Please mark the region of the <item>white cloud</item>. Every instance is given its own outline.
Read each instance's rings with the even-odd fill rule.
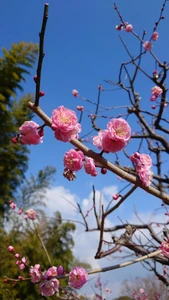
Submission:
[[[93,206],[93,194],[92,192],[80,202],[78,196],[62,186],[57,186],[47,191],[47,198],[49,199],[46,203],[47,207],[45,209],[47,214],[52,217],[53,212],[57,210],[61,212],[63,219],[69,219],[83,222],[81,215],[77,211],[74,207],[77,207],[77,202],[81,204],[84,215],[89,211],[89,215],[86,219],[88,223],[90,228],[96,228],[96,222],[92,206]],[[77,222],[76,224],[76,230],[73,236],[75,242],[75,246],[73,251],[75,256],[80,260],[89,263],[93,268],[97,268],[104,267],[116,264],[120,262],[120,258],[112,259],[109,257],[98,260],[94,258],[97,250],[99,239],[99,231],[85,232],[85,227]],[[107,300],[111,299],[119,294],[120,286],[121,282],[126,279],[130,270],[134,277],[145,273],[144,269],[139,264],[128,267],[127,269],[119,269],[102,274],[102,281],[104,282],[108,281],[108,286],[114,293],[105,296]],[[102,199],[102,203],[106,207],[110,200],[111,200],[112,194],[117,193],[117,186],[107,186],[109,187],[104,187],[101,191],[97,190],[95,192],[95,196],[97,211],[99,215],[99,208],[100,199]],[[157,222],[164,221],[164,215],[162,214],[152,215],[152,212],[147,212],[139,214],[140,219],[146,222],[152,220]],[[91,288],[94,284],[94,280],[92,280],[92,276],[90,276],[91,281],[85,286],[85,292],[88,294],[94,294]],[[127,221],[130,223],[139,224],[140,222],[134,212]],[[115,225],[109,217],[106,221],[106,227],[111,227]],[[111,233],[105,233],[104,236],[105,240],[111,241]],[[123,256],[124,253],[120,254],[119,252],[118,256]],[[118,231],[119,236],[123,231]],[[96,279],[98,275],[97,274],[93,277]],[[144,240],[146,238],[143,236]]]

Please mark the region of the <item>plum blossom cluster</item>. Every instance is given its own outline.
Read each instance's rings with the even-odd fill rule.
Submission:
[[[143,46],[146,51],[150,51],[151,50],[153,46],[151,42],[151,41],[147,41],[145,42],[144,42]],[[153,41],[157,41],[159,37],[159,33],[155,31],[154,31],[151,37],[151,40]]]
[[[66,142],[70,141],[73,138],[78,138],[78,133],[81,132],[81,126],[79,122],[78,124],[78,120],[75,112],[69,109],[64,107],[63,105],[52,111],[52,125],[51,127],[54,132],[55,136],[56,139],[61,141]]]
[[[8,251],[14,254],[15,260],[16,258],[15,264],[20,267],[18,268],[21,270],[25,269],[25,268],[27,265],[27,261],[25,257],[21,258],[20,254],[15,251],[14,247],[10,245],[8,248]]]
[[[150,156],[146,154],[141,154],[138,152],[136,152],[130,156],[130,159],[133,163],[135,167],[137,174],[143,185],[147,187],[150,186],[152,179],[153,174],[151,170],[150,169],[152,166],[152,160]]]
[[[43,142],[43,137],[44,133],[43,128],[39,126],[36,122],[32,121],[26,121],[20,126],[19,130],[20,132],[16,137],[12,138],[12,142],[14,143],[18,143],[19,142],[24,145],[36,145]]]
[[[151,90],[152,95],[150,99],[151,101],[155,101],[162,93],[163,91],[160,87],[156,86],[154,86]]]
[[[121,118],[114,118],[109,121],[107,125],[107,130],[100,130],[98,134],[98,136],[94,136],[93,139],[93,144],[98,147],[99,150],[105,150],[103,151],[107,153],[111,152],[114,153],[122,150],[127,144],[130,139],[131,135],[131,129],[127,121]]]
[[[169,239],[166,243],[166,241],[162,242],[160,249],[162,250],[162,254],[166,257],[169,258]]]
[[[29,209],[25,211],[22,210],[24,209],[18,209],[18,212],[16,212],[20,215],[24,213],[24,218],[26,219],[35,220],[37,216],[36,213],[37,212],[33,209]],[[17,208],[17,204],[12,200],[10,200],[9,203],[10,208],[13,210],[15,210]]]
[[[64,158],[64,166],[65,166],[67,170],[74,171],[78,171],[84,166],[85,171],[86,173],[91,175],[92,176],[96,176],[97,174],[97,172],[94,160],[92,158],[86,157],[84,155],[82,151],[78,151],[74,149],[70,149],[69,151],[65,153]]]
[[[132,32],[133,28],[132,24],[130,24],[127,22],[123,23],[125,24],[121,23],[120,25],[116,25],[116,30],[123,30],[123,29],[127,32]]]
[[[58,293],[60,283],[57,277],[62,276],[66,273],[63,268],[62,266],[55,267],[55,266],[50,267],[47,271],[42,271],[41,268],[40,264],[35,264],[34,266],[28,267],[26,257],[20,258],[20,256],[15,250],[13,246],[9,246],[8,251],[13,254],[16,259],[16,265],[19,265],[20,270],[22,270],[26,267],[29,268],[29,273],[30,279],[33,284],[38,283],[39,283],[39,287],[41,295],[46,297],[51,296],[53,296],[57,291]],[[75,266],[77,267],[72,268],[69,274],[68,273],[69,279],[68,283],[71,287],[76,289],[80,289],[87,281],[88,279],[88,275],[85,269],[79,266]],[[18,279],[23,280],[24,280],[24,277],[18,275]]]

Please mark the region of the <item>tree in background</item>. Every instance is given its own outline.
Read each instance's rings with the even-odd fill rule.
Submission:
[[[3,279],[4,274],[13,278],[20,276],[28,277],[26,270],[20,271],[16,264],[17,259],[15,258],[11,259],[11,255],[7,250],[8,246],[12,244],[16,245],[16,251],[22,256],[26,257],[28,265],[35,265],[37,261],[41,258],[41,264],[44,270],[48,268],[52,265],[62,266],[66,272],[68,270],[72,267],[72,263],[76,261],[72,251],[74,244],[72,233],[75,231],[75,225],[67,221],[63,222],[60,212],[55,212],[51,218],[47,217],[43,208],[47,200],[45,197],[46,190],[49,188],[55,174],[55,169],[51,167],[46,167],[45,169],[40,171],[36,177],[33,176],[21,186],[20,193],[17,198],[21,208],[24,203],[25,213],[28,208],[36,208],[37,216],[35,223],[29,222],[30,220],[24,220],[23,215],[19,215],[13,211],[8,211],[8,220],[0,230],[0,238],[1,242],[0,253],[1,258],[0,265],[0,277]],[[39,296],[39,289],[38,285],[33,285],[30,281],[18,282],[7,287],[5,282],[0,284],[0,298],[3,300],[8,300],[10,294],[10,299],[27,300],[32,300],[36,298],[41,299],[44,298]],[[82,263],[83,266],[89,268],[89,264]],[[66,282],[63,278],[63,283],[65,286]],[[48,260],[46,254],[46,253],[48,253]]]
[[[4,204],[8,202],[10,197],[13,197],[17,188],[23,181],[25,172],[28,166],[28,155],[29,151],[27,146],[11,143],[11,138],[15,135],[18,130],[20,123],[32,118],[32,112],[27,109],[27,103],[33,99],[33,95],[29,94],[22,97],[18,100],[17,97],[17,92],[22,90],[22,82],[26,80],[26,76],[30,73],[30,69],[33,68],[38,52],[38,45],[31,43],[21,42],[17,44],[13,44],[10,50],[3,49],[4,56],[0,58],[0,118],[1,122],[0,131],[0,184],[0,208],[1,216],[3,216],[5,208]]]
[[[156,278],[146,277],[148,278],[137,278],[133,280],[126,280],[122,283],[121,288],[121,294],[124,295],[124,294],[132,299],[139,300],[143,300],[147,298],[149,300],[164,300],[168,299],[168,290],[161,281]]]

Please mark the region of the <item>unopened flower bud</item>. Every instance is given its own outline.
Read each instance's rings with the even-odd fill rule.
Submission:
[[[8,249],[9,252],[15,252],[15,250],[13,246],[9,246]]]
[[[21,281],[24,279],[23,276],[18,276],[18,279]]]
[[[13,144],[19,143],[18,142],[18,137],[16,136],[12,138],[11,141]]]
[[[33,78],[35,83],[37,83],[37,75],[35,75],[34,78]]]
[[[64,272],[63,265],[62,267],[61,265],[57,267],[57,271],[59,277],[60,276],[64,274]]]
[[[101,168],[101,174],[106,174],[107,173],[107,169],[105,168]]]
[[[113,200],[117,200],[119,198],[119,194],[115,194],[112,196]]]
[[[39,94],[39,97],[43,97],[45,94],[44,90],[43,92],[42,90]]]
[[[75,89],[72,90],[72,94],[74,97],[78,97],[79,94],[77,90]]]

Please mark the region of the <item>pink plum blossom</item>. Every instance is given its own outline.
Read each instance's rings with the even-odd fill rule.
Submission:
[[[32,209],[28,209],[30,210],[27,210],[25,214],[27,217],[28,218],[32,220],[35,220],[36,218],[36,211]]]
[[[39,129],[39,125],[33,121],[25,121],[21,126],[19,129],[20,131],[20,141],[22,144],[35,145],[36,145],[43,142],[43,136],[40,135],[38,129]]]
[[[143,168],[139,170],[137,170],[137,173],[142,183],[145,187],[147,187],[151,185],[151,182],[153,178],[153,172],[147,168]]]
[[[149,168],[153,167],[152,166],[152,161],[151,157],[147,154],[140,154],[140,161],[142,165],[143,166]]]
[[[135,167],[137,174],[141,181],[143,185],[147,187],[150,186],[153,176],[153,174],[151,170],[150,169],[152,165],[152,160],[150,156],[146,154],[141,154],[138,152],[136,152],[130,156],[130,159],[133,163]]]
[[[78,120],[76,115],[75,112],[69,109],[64,107],[63,105],[52,111],[52,124],[51,128],[55,131],[55,135],[56,139],[60,140],[65,142],[70,141],[71,138],[74,138],[78,136],[77,134],[80,132],[81,132],[81,126],[79,122],[78,124]]]
[[[133,28],[132,24],[127,24],[125,28],[126,33],[127,32],[131,32],[133,29]]]
[[[102,147],[106,153],[110,152],[114,153],[122,150],[126,146],[126,142],[122,140],[115,140],[111,137],[111,133],[110,132],[105,130],[102,137]]]
[[[72,94],[74,97],[78,97],[79,94],[77,90],[75,89],[72,90]]]
[[[49,280],[45,280],[41,283],[40,284],[40,292],[42,296],[47,296],[45,297],[51,296],[55,294],[56,291],[57,293],[59,286],[59,281],[55,278]]]
[[[110,136],[113,140],[126,142],[130,139],[131,133],[131,129],[128,123],[124,119],[120,118],[113,118],[115,119],[111,119],[109,123],[107,125],[108,130],[110,134]]]
[[[160,96],[161,95],[163,91],[160,87],[156,86],[154,86],[151,90],[152,95],[156,97],[156,98]]]
[[[115,118],[110,120],[110,121],[107,125],[107,130],[100,130],[98,134],[98,136],[94,136],[93,139],[93,144],[97,146],[99,150],[103,149],[107,153],[111,152],[114,153],[120,151],[125,147],[131,136],[131,129],[129,125],[124,119],[120,118]]]
[[[160,249],[162,250],[162,254],[168,258],[169,258],[169,243],[167,242],[162,242]]]
[[[104,136],[105,132],[108,132],[108,130],[100,130],[98,134],[98,135],[93,137],[93,144],[98,147],[99,150],[102,150],[103,148],[102,144],[103,134]]]
[[[64,158],[64,166],[68,168],[69,170],[74,171],[78,171],[82,168],[83,164],[84,155],[82,151],[77,151],[73,149],[70,149],[69,151],[65,153]]]
[[[98,174],[96,169],[95,164],[93,159],[89,157],[86,157],[84,163],[84,168],[86,173],[91,175],[92,176],[96,176]]]
[[[34,268],[32,265],[29,271],[30,277],[31,277],[31,281],[32,283],[36,283],[40,281],[41,277],[40,265],[39,264],[35,264]]]
[[[19,265],[20,270],[21,270],[25,269],[27,261],[25,257],[23,257],[20,262],[20,267]]]
[[[88,279],[88,275],[85,269],[81,267],[77,267],[79,266],[72,268],[69,274],[69,284],[71,287],[79,289],[80,288],[86,283]]]
[[[12,201],[9,206],[11,206],[9,207],[13,210],[15,210],[17,206],[16,203],[15,203]]]
[[[157,41],[159,37],[159,33],[157,32],[153,32],[152,37],[151,37],[153,41]]]
[[[150,51],[152,48],[152,43],[150,41],[146,41],[143,45],[143,46],[146,51]]]
[[[46,273],[46,275],[49,276],[47,277],[51,279],[53,277],[58,275],[57,271],[57,267],[53,266],[51,267],[50,267]]]
[[[79,111],[84,111],[84,107],[82,106],[76,106],[76,109]]]

